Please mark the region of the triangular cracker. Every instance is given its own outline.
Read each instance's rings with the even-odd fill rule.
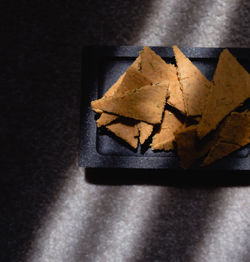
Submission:
[[[166,80],[170,81],[169,86],[169,98],[167,102],[170,105],[176,108],[183,113],[186,112],[184,104],[183,95],[181,90],[181,86],[178,79],[176,67],[172,64],[168,64],[158,55],[154,51],[148,47],[144,47],[144,50],[140,52],[141,61],[139,63],[140,72],[153,82],[151,83],[160,82]]]
[[[149,84],[151,82],[147,78],[140,73],[137,74],[141,58],[142,57],[138,56],[135,61],[131,64],[127,71],[122,74],[117,81],[108,90],[101,99],[105,99],[106,97],[110,97],[114,95],[119,95],[119,93],[122,94],[128,90],[133,88],[137,88],[143,85]],[[106,125],[111,122],[115,120],[117,116],[106,113],[105,113],[101,110],[97,108],[95,110],[97,113],[103,113],[98,120],[97,121],[97,125],[98,127]],[[117,92],[118,88],[119,90],[117,94]]]
[[[122,74],[117,81],[117,82],[114,83],[108,90],[104,95],[104,96],[108,97],[112,96],[116,93],[117,89],[122,82],[126,74],[126,72]]]
[[[164,60],[151,49],[150,48],[145,46],[143,51],[140,51],[141,60],[140,65],[140,72],[148,78],[153,82],[160,82],[165,80],[172,81],[176,81],[177,79],[176,73],[175,66],[171,64],[167,64]]]
[[[237,112],[232,112],[225,120],[219,128],[218,131],[218,140],[229,143],[237,144],[240,146],[244,146],[249,143],[250,143],[250,111],[246,111],[241,113]]]
[[[194,162],[204,156],[209,150],[214,141],[214,137],[212,137],[204,143],[201,144],[197,139],[196,128],[197,130],[197,125],[193,125],[182,129],[182,130],[175,134],[175,138],[177,146],[177,150],[180,161],[180,166],[185,169],[189,168]]]
[[[161,122],[163,112],[168,92],[169,81],[164,81],[157,84],[144,86],[140,88],[135,89],[123,96],[119,97],[108,97],[103,100],[96,100],[91,102],[91,105],[94,111],[97,108],[102,110],[106,112],[112,113],[126,117],[132,118],[153,124],[156,124]]]
[[[121,83],[117,88],[115,94],[114,92],[114,96],[121,96],[127,93],[127,92],[143,86],[147,85],[151,83],[151,80],[135,68],[136,67],[130,66],[126,72],[122,82]]]
[[[132,64],[127,70],[118,80],[105,94],[101,99],[106,99],[107,97],[116,96],[121,96],[125,94],[127,92],[137,88],[152,83],[149,79],[136,69],[136,67]]]
[[[202,165],[207,165],[230,154],[232,152],[250,143],[250,112],[246,112],[240,113],[234,112],[229,116],[228,116],[219,128],[217,132],[216,143],[212,147],[209,152]]]
[[[173,46],[173,49],[178,69],[178,75],[180,83],[181,83],[184,100],[185,105],[188,116],[202,115],[202,110],[207,99],[210,89],[211,83],[200,71],[181,51],[177,46]]]
[[[178,81],[170,81],[169,86],[169,97],[167,101],[168,104],[174,107],[179,110],[182,114],[186,114],[186,110],[183,97],[183,92],[182,92],[180,83],[178,79],[176,80]]]
[[[122,74],[119,78],[107,91],[101,99],[105,99],[106,97],[110,97],[114,95],[114,93],[116,93],[118,87],[119,87],[123,80],[125,76],[126,72]],[[99,114],[103,113],[103,111],[99,109],[96,109],[95,112],[97,113],[101,113]],[[98,122],[100,122],[100,126],[104,125],[101,122],[101,121]]]
[[[134,148],[137,148],[138,142],[138,138],[139,132],[137,127],[137,123],[133,124],[130,124],[119,121],[119,122],[112,123],[106,126],[106,128],[125,141],[131,146]]]
[[[139,55],[136,59],[128,68],[118,79],[108,90],[104,95],[104,96],[108,97],[112,96],[116,93],[117,89],[121,84],[123,81],[126,74],[130,67],[131,68],[136,69],[138,72],[140,61],[141,63],[141,58]],[[145,77],[143,76],[142,76],[143,78]]]
[[[201,166],[205,166],[210,164],[216,161],[217,160],[221,159],[226,156],[240,148],[240,146],[238,145],[221,142],[219,142],[213,146],[210,150],[209,153],[201,165]]]
[[[140,132],[139,139],[141,145],[144,144],[144,143],[149,137],[153,131],[153,125],[151,124],[145,123],[147,122],[140,121],[138,124],[139,134]]]
[[[184,125],[182,121],[173,113],[165,109],[163,118],[159,131],[153,136],[151,146],[152,150],[165,150],[165,151],[174,149],[175,133]]]
[[[103,112],[99,118],[98,118],[96,122],[97,122],[97,127],[105,126],[106,125],[112,122],[118,118],[118,117],[119,116],[108,113]]]
[[[100,113],[101,115],[97,121],[97,126],[100,127],[106,125],[117,118],[117,116],[106,113],[99,109],[95,109],[96,113]],[[118,87],[121,83],[122,82],[125,75],[125,73],[123,73],[119,78],[108,90],[101,99],[104,99],[104,97],[109,97],[113,96],[116,91]]]
[[[213,79],[214,85],[213,85],[205,108],[202,114],[202,118],[197,130],[199,137],[202,138],[211,131],[215,129],[222,119],[236,108],[242,104],[246,99],[250,97],[250,76],[248,72],[243,68],[227,49],[226,49],[221,52],[215,73]]]

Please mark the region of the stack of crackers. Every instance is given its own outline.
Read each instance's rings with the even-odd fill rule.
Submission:
[[[212,82],[208,80],[200,71],[181,51],[177,46],[173,46],[174,53],[177,66],[167,63],[149,47],[145,47],[129,68],[122,74],[114,85],[106,92],[102,98],[91,102],[91,107],[95,112],[101,114],[97,122],[97,127],[104,127],[125,141],[133,148],[138,148],[138,139],[140,144],[149,144],[152,150],[170,150],[177,149],[181,167],[186,169],[199,159],[203,159],[202,166],[207,165],[250,143],[250,110],[236,111],[250,96],[250,74],[243,68],[232,54],[226,49],[221,52]]]

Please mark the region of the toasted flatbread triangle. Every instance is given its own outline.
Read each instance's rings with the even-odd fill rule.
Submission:
[[[190,126],[178,132],[176,132],[175,137],[177,146],[177,150],[180,162],[180,166],[185,169],[189,168],[200,156],[200,155],[196,150],[195,145],[196,141],[195,136],[196,138],[196,130],[197,126]]]
[[[153,136],[151,146],[152,150],[165,150],[165,151],[169,150],[174,149],[175,133],[179,131],[184,125],[184,123],[173,113],[165,109],[162,122],[159,131]]]
[[[149,137],[152,133],[153,131],[153,125],[151,124],[145,123],[147,122],[140,121],[138,124],[138,129],[140,134],[139,139],[141,145],[144,144],[144,143]]]
[[[250,111],[246,112],[247,111],[240,113],[236,112],[232,112],[224,121],[220,127],[218,129],[218,139],[221,141],[229,143],[237,144],[241,146],[245,146],[246,144],[250,143]]]
[[[205,108],[202,114],[202,118],[197,130],[199,137],[202,138],[211,131],[215,129],[222,119],[239,106],[248,98],[250,97],[250,76],[248,72],[243,68],[232,54],[226,49],[221,52],[215,73],[213,79],[214,85],[213,85]]]
[[[117,89],[121,84],[123,81],[127,71],[130,68],[132,68],[138,71],[139,66],[141,59],[141,58],[139,55],[136,59],[129,67],[118,79],[108,90],[104,95],[105,96],[112,96],[116,93]]]
[[[210,150],[208,155],[206,157],[201,166],[205,166],[210,164],[216,161],[217,160],[221,159],[226,156],[240,148],[240,147],[241,146],[237,145],[223,142],[219,142],[213,146]]]
[[[116,135],[118,137],[119,137],[125,141],[131,146],[134,148],[137,148],[138,142],[138,138],[139,132],[137,126],[137,124],[131,125],[121,122],[114,122],[116,123],[112,123],[106,126],[106,128]]]
[[[128,91],[132,89],[137,88],[150,83],[150,80],[149,80],[138,71],[139,62],[141,61],[140,55],[132,64],[127,70],[126,72],[122,74],[116,83],[107,91],[102,99],[116,95],[117,96],[122,95]],[[97,125],[98,127],[106,125],[111,122],[115,120],[117,116],[106,113],[103,113],[103,111],[99,109],[96,109],[95,111],[102,114],[98,120],[97,121]]]
[[[152,82],[160,82],[166,80],[173,81],[171,80],[176,81],[177,77],[176,73],[175,66],[171,64],[167,64],[164,60],[151,49],[150,48],[145,46],[143,51],[140,51],[141,62],[140,63],[140,70],[142,74],[147,76]]]
[[[132,118],[153,124],[156,124],[161,122],[163,112],[168,92],[169,81],[164,81],[157,84],[144,86],[140,88],[135,89],[123,96],[119,97],[108,97],[103,100],[96,100],[91,102],[91,105],[94,111],[97,108],[102,110],[106,112],[112,113],[126,117]]]
[[[177,150],[180,161],[180,166],[185,169],[189,168],[195,161],[201,158],[206,155],[209,150],[214,142],[214,136],[210,137],[210,139],[206,141],[204,142],[206,143],[200,143],[197,138],[196,129],[197,129],[197,125],[193,125],[182,129],[175,134],[175,139],[177,146]]]
[[[129,67],[125,74],[125,75],[121,83],[117,88],[115,93],[113,94],[116,96],[121,96],[127,93],[127,92],[143,86],[147,85],[151,83],[151,81],[139,71],[138,70],[138,69],[132,66],[130,67]]]
[[[228,155],[242,146],[244,146],[250,143],[250,112],[244,112],[240,113],[234,112],[229,116],[227,117],[219,128],[217,132],[217,136],[216,143],[212,147],[204,161],[202,165],[207,165],[211,163]]]
[[[140,51],[141,62],[140,60],[140,71],[152,81],[152,83],[159,82],[166,80],[170,81],[169,88],[169,98],[167,103],[176,108],[183,113],[186,112],[184,104],[183,96],[180,83],[178,79],[176,67],[172,64],[168,64],[158,55],[154,51],[148,47],[144,47],[144,51]]]
[[[149,80],[138,71],[137,67],[139,62],[137,61],[140,61],[138,56],[136,60],[127,70],[118,80],[105,94],[99,101],[101,101],[114,96],[121,96],[125,94],[129,91],[140,87],[145,85],[150,84],[150,80]],[[103,113],[103,117],[102,115],[97,121],[98,128],[99,127],[105,125],[106,125],[117,118],[117,116],[112,115],[96,107],[94,108],[92,107],[95,112],[99,113]]]
[[[105,126],[106,125],[112,122],[118,118],[118,116],[113,114],[103,112],[99,118],[98,118],[96,122],[97,122],[97,127]]]
[[[114,94],[117,90],[117,89],[122,82],[125,76],[126,72],[122,74],[119,78],[108,90],[104,95],[105,96],[109,97],[114,95]]]
[[[183,92],[182,92],[180,83],[177,79],[177,81],[170,81],[169,86],[169,97],[167,101],[168,104],[174,107],[179,110],[182,114],[186,114],[186,110],[183,97]]]
[[[188,117],[189,116],[194,116],[202,114],[202,110],[207,99],[210,89],[211,83],[200,71],[181,51],[177,46],[173,46],[173,49],[178,69],[178,74],[179,80],[181,84],[183,93],[184,101]]]

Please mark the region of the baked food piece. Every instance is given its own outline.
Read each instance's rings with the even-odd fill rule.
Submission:
[[[106,128],[119,137],[125,141],[132,147],[136,149],[138,144],[138,141],[139,131],[137,127],[137,123],[129,123],[123,120],[119,119],[117,121],[113,123],[106,126]]]
[[[243,146],[247,145],[250,141],[250,111],[246,112],[238,113],[233,111],[225,120],[222,124],[218,129],[217,134],[216,141],[210,149],[208,154],[204,160],[202,164],[204,166],[213,163],[213,162],[226,156]]]
[[[198,140],[196,131],[197,127],[197,125],[191,125],[193,126],[186,127],[179,131],[175,134],[175,139],[177,146],[177,150],[180,162],[180,166],[185,169],[187,169],[197,160],[201,158],[206,155],[214,141],[214,136],[211,137],[205,141],[202,142],[202,143]]]
[[[144,47],[139,56],[129,68],[105,94],[102,98],[91,103],[93,110],[101,114],[97,122],[97,127],[105,125],[107,129],[125,141],[133,148],[138,148],[138,137],[142,145],[152,134],[155,124],[159,124],[160,128],[153,137],[151,145],[152,150],[172,150],[176,142],[181,166],[185,169],[189,167],[197,160],[205,156],[202,165],[207,165],[227,155],[250,142],[249,112],[238,113],[234,112],[230,114],[235,108],[239,106],[250,96],[249,83],[249,74],[226,49],[222,52],[215,72],[213,82],[208,81],[196,67],[183,54],[175,45],[174,50],[178,67],[178,77],[175,65],[168,64],[150,48]],[[185,119],[185,123],[176,110],[170,107],[164,111],[165,102],[174,107],[184,114],[189,115]],[[215,129],[215,132],[209,132]]]
[[[167,101],[167,105],[168,104],[173,107],[180,111],[181,113],[185,115],[186,113],[186,108],[184,102],[183,96],[183,92],[182,92],[180,83],[178,79],[178,78],[175,80],[173,80],[169,82],[169,97]],[[176,71],[177,72],[177,69],[175,69]],[[177,73],[176,75],[177,78]]]
[[[208,99],[205,107],[202,114],[202,118],[197,129],[198,136],[202,138],[217,127],[218,124],[231,112],[241,105],[246,99],[250,97],[250,76],[248,72],[243,68],[232,54],[226,49],[221,52],[215,73],[213,79],[214,85],[212,85],[211,92]]]
[[[111,113],[130,118],[143,121],[152,124],[156,124],[161,122],[163,112],[166,100],[168,93],[168,89],[169,81],[163,81],[163,82],[145,86],[138,88],[126,93],[125,95],[117,97],[115,96],[104,99],[92,101],[91,104],[93,110],[98,109]]]
[[[149,84],[150,82],[149,80],[145,80],[145,77],[141,74],[136,74],[135,71],[139,72],[138,71],[138,67],[141,59],[139,55],[135,61],[131,64],[127,71],[123,73],[113,85],[108,90],[101,99],[103,99],[107,97],[110,97],[116,94],[119,87],[119,92],[121,93],[126,90],[130,88],[135,88],[140,87],[140,86],[145,84]],[[101,115],[97,121],[97,126],[100,127],[106,125],[111,122],[118,118],[116,117],[118,116],[107,113],[106,113],[99,109],[96,109],[96,112],[101,114]],[[127,84],[130,87],[126,87]],[[133,78],[135,78],[135,82],[134,80]]]
[[[211,83],[189,59],[183,54],[179,48],[175,45],[173,48],[177,65],[178,77],[181,84],[181,88],[183,93],[184,102],[188,117],[189,116],[196,116],[202,114],[202,110],[207,99],[210,89]]]
[[[175,114],[174,113],[169,111],[170,110],[165,110],[164,113],[162,122],[159,129],[157,133],[153,136],[151,146],[152,150],[165,150],[165,151],[174,149],[175,136],[174,134],[180,130],[184,125],[183,121]]]
[[[104,112],[102,112],[100,116],[97,120],[96,123],[97,123],[97,127],[105,126],[105,125],[109,124],[118,118],[118,116],[116,115]]]
[[[155,127],[151,124],[145,123],[147,122],[140,121],[137,126],[139,131],[139,138],[140,144],[144,144],[147,139],[149,138],[153,131],[153,127]]]
[[[140,51],[140,55],[141,59],[138,64],[139,64],[140,72],[144,75],[154,83],[160,82],[165,80],[169,80],[169,98],[167,102],[170,105],[174,107],[180,111],[184,114],[187,112],[184,105],[183,96],[180,83],[178,79],[176,66],[172,64],[167,64],[164,60],[151,49],[148,47],[144,47],[144,50]]]
[[[140,87],[140,86],[150,82],[155,83],[164,80],[168,79],[170,81],[169,88],[169,97],[167,101],[169,104],[175,107],[183,113],[185,113],[185,108],[182,93],[177,75],[177,70],[175,66],[171,64],[167,64],[163,59],[152,50],[148,47],[144,47],[144,49],[133,63],[128,69],[109,90],[105,93],[104,97],[117,96],[121,96],[130,90]],[[104,126],[110,124],[115,120],[120,117],[112,113],[104,112],[98,108],[94,109],[101,114],[101,115],[97,121],[97,126],[99,127]],[[153,125],[145,122],[138,123],[139,132],[140,136],[140,143],[143,144],[151,134],[153,130]],[[116,122],[116,126],[118,125]]]

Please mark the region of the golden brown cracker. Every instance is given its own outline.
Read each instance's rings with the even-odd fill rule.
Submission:
[[[114,95],[114,94],[116,91],[118,87],[122,82],[125,76],[126,72],[124,72],[119,78],[108,90],[104,95],[105,96],[109,97]]]
[[[108,97],[105,99],[97,100],[90,102],[93,109],[97,108],[102,110],[106,112],[112,113],[126,117],[132,118],[153,124],[160,123],[162,118],[162,115],[168,93],[168,81],[164,81],[157,84],[144,86],[140,88],[135,89],[123,96],[119,97]]]
[[[201,166],[205,166],[210,164],[216,161],[217,160],[221,159],[226,156],[233,152],[234,151],[240,148],[240,146],[238,145],[221,142],[219,142],[213,146],[210,150],[208,155],[207,155],[205,159],[201,165]]]
[[[226,118],[216,132],[216,140],[214,144],[211,148],[207,156],[201,165],[207,165],[230,154],[232,152],[250,143],[250,113],[248,112],[236,113],[238,112],[234,112]]]
[[[141,59],[141,58],[139,55],[136,59],[128,68],[118,79],[108,90],[101,99],[105,99],[106,97],[110,97],[114,95],[117,91],[118,87],[119,89],[120,94],[125,86],[126,90],[127,89],[125,83],[128,85],[131,85],[131,82],[128,81],[129,78],[131,81],[131,73],[132,75],[134,71],[138,71],[139,66]],[[138,84],[138,79],[137,82],[133,83],[132,82],[132,87],[140,87],[140,85],[141,83]],[[101,126],[107,124],[107,122],[102,123],[102,118],[99,121],[99,125]],[[97,108],[94,111],[97,113],[103,113],[103,111]],[[143,80],[145,79],[145,77],[141,75],[140,75]],[[107,117],[104,117],[103,119],[107,121]],[[150,83],[150,81],[145,82],[148,83]],[[128,75],[127,73],[128,71]]]
[[[199,142],[197,138],[196,129],[197,129],[197,125],[193,125],[185,128],[175,134],[175,139],[177,146],[177,150],[180,161],[180,166],[185,169],[189,168],[194,162],[204,156],[209,150],[214,141],[214,137],[212,137],[208,140],[202,143]]]
[[[246,99],[250,97],[250,76],[248,72],[243,68],[232,54],[226,49],[221,52],[213,79],[214,85],[212,85],[211,92],[207,101],[206,105],[202,114],[202,118],[198,127],[197,132],[200,138],[202,138],[217,127],[217,126],[222,120],[225,117],[236,108],[242,104]]]
[[[174,149],[175,133],[182,127],[184,123],[173,113],[165,109],[163,118],[159,131],[153,136],[151,146],[152,150],[163,150],[167,151],[168,150]]]
[[[196,126],[190,126],[175,134],[175,139],[177,146],[177,150],[180,162],[180,166],[185,169],[189,168],[199,157],[199,155],[196,150],[195,146],[196,142]]]
[[[103,112],[99,118],[96,122],[97,122],[97,127],[105,126],[106,125],[112,122],[118,118],[118,117],[119,116],[108,113]]]
[[[175,107],[183,113],[185,113],[185,108],[180,84],[178,79],[176,67],[172,64],[168,64],[158,55],[154,51],[148,47],[144,47],[144,50],[140,52],[141,61],[140,64],[140,71],[152,81],[152,83],[167,80],[170,82],[169,87],[169,98],[167,103]]]
[[[178,80],[176,81],[170,81],[169,86],[169,97],[167,101],[168,104],[174,107],[179,110],[182,114],[186,114],[186,109],[184,104],[183,93],[181,89],[181,86],[179,81]]]
[[[146,122],[141,121],[138,123],[139,135],[140,133],[139,138],[139,140],[141,145],[144,144],[144,143],[149,137],[152,133],[153,131],[153,125],[151,124],[146,123]]]
[[[131,67],[133,67],[139,71],[140,71],[141,57],[139,52],[139,55],[136,59],[130,66]]]
[[[221,141],[229,143],[237,144],[241,146],[245,146],[246,144],[250,143],[250,114],[249,110],[247,113],[246,111],[241,113],[236,112],[232,112],[225,120],[219,128],[218,131],[218,139]]]
[[[141,58],[139,55],[136,59],[128,68],[118,79],[108,90],[104,95],[105,96],[113,96],[114,94],[117,90],[117,89],[123,81],[123,80],[128,69],[131,68],[136,69],[138,71],[139,66],[141,59]]]
[[[133,89],[137,88],[150,83],[151,81],[149,80],[138,71],[141,58],[139,55],[137,58],[127,70],[110,89],[106,92],[104,96],[107,97],[114,96],[120,96],[124,94],[130,90]],[[99,109],[95,110],[102,114],[100,117],[97,121],[97,125],[98,127],[106,125],[118,118],[118,116],[110,114]],[[117,123],[116,126],[118,125]]]
[[[140,72],[138,71],[136,67],[129,67],[125,74],[125,75],[122,82],[121,83],[117,88],[115,93],[113,94],[116,96],[121,96],[125,94],[126,94],[126,92],[130,91],[143,86],[150,84],[152,82],[147,77]]]
[[[173,49],[178,69],[178,75],[181,85],[183,93],[184,101],[188,117],[189,116],[201,115],[204,105],[206,102],[210,89],[211,83],[200,71],[181,51],[177,46],[173,46]]]
[[[121,121],[113,123],[112,123],[106,126],[106,128],[116,135],[118,137],[119,137],[125,141],[131,146],[134,148],[137,148],[138,142],[138,138],[139,132],[137,127],[137,123],[132,124],[128,124]]]
[[[108,90],[101,99],[104,99],[104,97],[109,97],[113,96],[115,92],[116,92],[118,87],[122,82],[126,73],[123,73],[119,78]],[[93,110],[97,113],[102,113],[103,111],[97,108],[98,109]],[[102,124],[102,119],[98,122],[100,122],[100,126],[104,124]]]
[[[131,66],[127,70],[122,78],[123,79],[118,80],[119,84],[115,84],[115,86],[110,90],[112,91],[108,91],[108,94],[103,96],[101,99],[95,100],[98,101],[103,101],[108,98],[115,96],[121,96],[132,90],[143,86],[151,83],[151,81],[149,80],[144,76],[133,66]],[[93,110],[98,113],[102,113],[101,109],[97,107],[92,107]]]
[[[171,64],[167,64],[164,60],[151,49],[150,48],[145,46],[143,51],[140,51],[141,62],[140,63],[140,72],[144,75],[148,77],[152,82],[160,82],[165,80],[174,81],[178,80],[176,75],[175,66]]]

